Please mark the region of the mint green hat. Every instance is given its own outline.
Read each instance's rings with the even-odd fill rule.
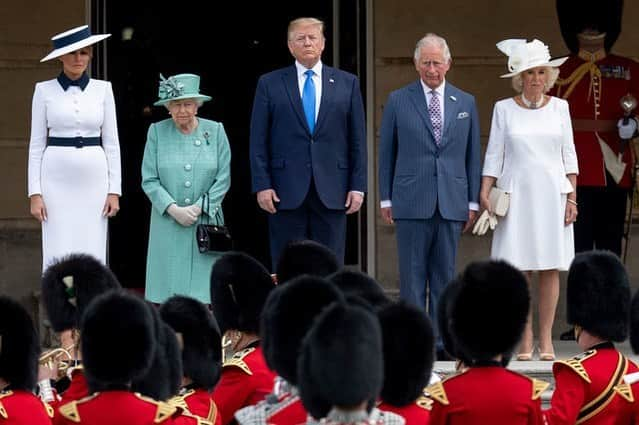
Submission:
[[[199,94],[200,76],[193,74],[179,74],[166,78],[160,73],[159,94],[159,100],[154,103],[155,106],[159,106],[164,105],[171,101],[186,99],[193,99],[201,101],[207,101],[212,100],[210,96]]]

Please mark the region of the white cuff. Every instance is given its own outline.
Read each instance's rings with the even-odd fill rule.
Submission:
[[[382,200],[380,203],[380,207],[383,208],[387,208],[392,207],[392,203],[391,200]]]
[[[479,211],[480,208],[478,203],[476,202],[469,202],[469,210],[475,211]]]

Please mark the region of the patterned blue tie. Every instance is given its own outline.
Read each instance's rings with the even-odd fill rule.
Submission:
[[[315,118],[316,96],[315,85],[312,78],[314,74],[313,70],[308,70],[304,73],[306,76],[306,80],[303,89],[302,99],[303,107],[308,126],[311,133],[313,133],[315,124]]]

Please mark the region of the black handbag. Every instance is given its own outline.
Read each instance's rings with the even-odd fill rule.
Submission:
[[[204,194],[202,200],[202,208],[203,212],[206,216],[206,223],[201,223],[196,226],[196,240],[200,253],[213,252],[225,252],[233,250],[233,244],[231,234],[226,226],[219,224],[210,224],[209,221],[208,207],[209,203],[207,194]],[[217,223],[221,223],[221,217],[218,211],[215,212],[215,220]]]

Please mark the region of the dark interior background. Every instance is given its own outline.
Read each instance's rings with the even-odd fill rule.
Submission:
[[[194,73],[201,76],[201,92],[213,97],[199,109],[199,116],[223,122],[229,138],[232,152],[232,184],[223,206],[227,220],[238,249],[253,255],[268,266],[270,262],[266,215],[258,208],[250,187],[250,173],[248,157],[248,140],[251,108],[257,79],[263,73],[292,64],[293,60],[286,45],[286,30],[289,21],[299,16],[312,16],[324,20],[327,40],[322,62],[333,66],[333,33],[339,32],[339,67],[359,75],[365,88],[364,73],[364,0],[335,2],[340,10],[334,10],[334,1],[307,3],[287,0],[275,2],[167,1],[119,1],[93,0],[92,5],[93,32],[109,32],[113,36],[97,50],[93,63],[94,75],[105,77],[112,82],[116,100],[122,159],[123,189],[120,214],[111,221],[109,239],[109,264],[125,287],[144,287],[150,204],[140,187],[141,177],[140,169],[148,126],[167,117],[166,108],[151,106],[156,99],[160,72],[166,77],[180,73]],[[349,217],[346,256],[346,264],[360,264],[365,271],[365,210],[360,215]],[[335,29],[334,14],[339,17]],[[130,38],[124,35],[133,32]]]

